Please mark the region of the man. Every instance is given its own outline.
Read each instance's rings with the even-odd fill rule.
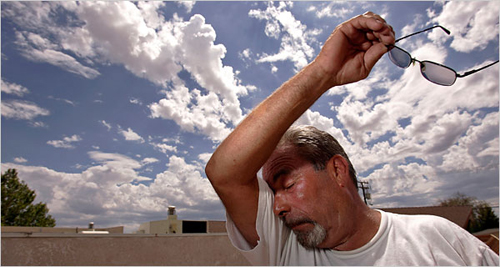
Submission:
[[[395,41],[393,29],[378,15],[368,12],[343,23],[336,28],[325,43],[317,58],[256,107],[219,146],[206,166],[206,173],[226,208],[228,216],[227,229],[232,242],[254,265],[463,265],[498,264],[498,257],[480,241],[452,223],[440,218],[430,216],[416,217],[391,214],[371,209],[364,204],[357,192],[356,175],[347,155],[335,139],[328,134],[311,127],[290,127],[322,94],[332,87],[358,81],[367,77],[374,65]],[[256,177],[261,168],[264,180]]]

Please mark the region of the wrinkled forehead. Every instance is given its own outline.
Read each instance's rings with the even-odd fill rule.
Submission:
[[[267,183],[272,182],[274,175],[278,172],[285,168],[289,167],[293,167],[294,163],[298,158],[297,152],[292,145],[285,145],[287,146],[282,146],[275,149],[262,168],[262,172],[263,178]]]

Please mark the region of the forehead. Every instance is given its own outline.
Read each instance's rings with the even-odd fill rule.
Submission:
[[[266,182],[271,182],[276,174],[285,170],[290,171],[300,166],[307,162],[301,158],[296,151],[293,146],[287,146],[281,147],[276,149],[269,158],[266,162],[263,167],[263,177]]]

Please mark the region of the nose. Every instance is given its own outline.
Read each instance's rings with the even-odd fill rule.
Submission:
[[[275,195],[273,207],[273,211],[275,215],[281,218],[285,217],[288,213],[290,211],[290,207],[289,205],[281,193],[276,193]]]

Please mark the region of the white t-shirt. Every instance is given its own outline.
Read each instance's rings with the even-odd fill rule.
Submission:
[[[499,265],[499,257],[487,245],[454,223],[440,217],[427,215],[400,215],[381,211],[381,225],[372,240],[360,248],[350,251],[337,251],[329,249],[306,249],[297,242],[295,234],[283,224],[282,220],[275,216],[272,209],[274,196],[266,182],[259,178],[259,203],[256,227],[260,239],[257,246],[253,250],[227,214],[227,228],[230,240],[253,265],[354,265],[358,266],[379,265],[476,265]]]

